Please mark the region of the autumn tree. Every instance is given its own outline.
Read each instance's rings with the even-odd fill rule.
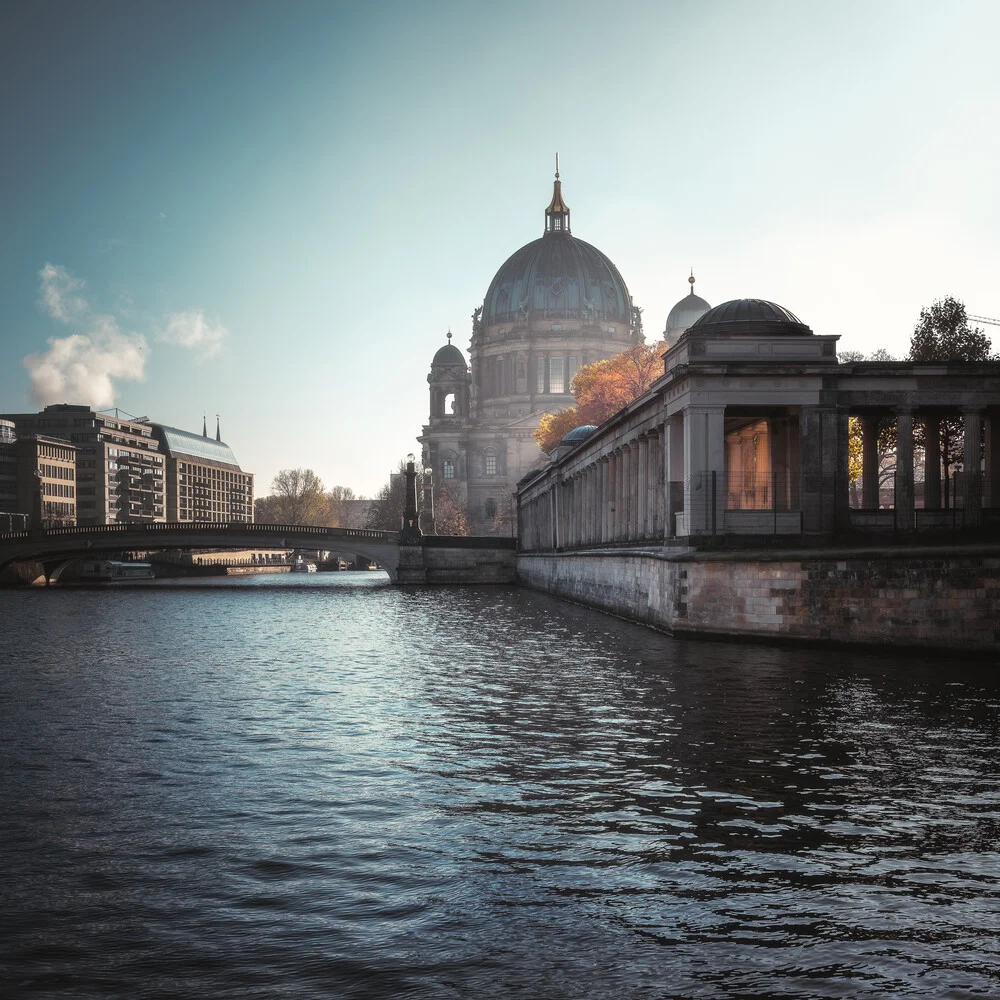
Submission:
[[[879,487],[892,480],[895,474],[896,430],[894,420],[880,420],[878,424],[877,451],[878,455]],[[861,502],[857,485],[863,473],[863,436],[861,419],[856,416],[850,416],[849,423],[848,456],[850,490],[852,491],[852,504],[859,507]],[[878,348],[867,356],[859,351],[841,351],[837,358],[841,363],[874,362],[893,362],[899,360],[883,348]]]
[[[326,520],[329,527],[354,527],[350,523],[351,502],[364,497],[358,497],[350,487],[335,486],[326,494],[327,512]]]
[[[654,345],[638,344],[613,357],[582,366],[572,380],[571,387],[576,405],[552,414],[545,414],[533,435],[543,451],[550,453],[566,433],[578,426],[601,423],[646,392],[657,378],[663,374],[662,357],[667,345],[661,342]]]
[[[263,523],[323,525],[326,520],[328,509],[327,499],[322,483],[313,470],[297,468],[281,470],[272,481],[270,495],[257,501],[255,505],[255,518]]]
[[[466,507],[453,489],[447,486],[440,486],[434,490],[434,531],[440,535],[451,535],[466,536],[471,533],[471,520]]]

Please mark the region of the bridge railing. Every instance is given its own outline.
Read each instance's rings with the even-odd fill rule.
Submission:
[[[87,536],[110,534],[136,534],[154,537],[180,533],[188,534],[201,532],[216,534],[224,533],[257,536],[266,539],[302,536],[336,539],[353,538],[395,543],[399,532],[375,529],[355,528],[335,528],[300,525],[263,524],[244,522],[199,522],[127,522],[101,525],[47,528],[36,531],[17,531],[0,533],[0,542],[42,537]]]

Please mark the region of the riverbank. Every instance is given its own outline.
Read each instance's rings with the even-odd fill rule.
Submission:
[[[885,547],[708,552],[685,549],[610,549],[518,555],[517,580],[520,585],[577,602],[672,634],[877,647],[910,647],[932,651],[1000,652],[1000,544],[901,548]]]

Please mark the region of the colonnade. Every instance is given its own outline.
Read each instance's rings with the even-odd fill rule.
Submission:
[[[565,548],[617,543],[663,542],[667,512],[664,484],[663,426],[642,433],[556,482],[527,509],[523,505],[522,515],[521,540],[539,548]]]
[[[969,514],[1000,499],[1000,436],[993,431],[997,416],[991,411],[983,408],[965,408],[956,412],[962,416],[963,471],[961,488],[956,495],[954,486],[946,493],[942,488],[942,422],[953,415],[943,410],[923,411],[897,406],[890,412],[896,426],[894,493],[893,503],[897,528],[905,530],[915,527],[915,510],[919,508],[930,511],[962,506]],[[880,479],[878,438],[880,425],[886,418],[885,413],[870,412],[859,415],[862,431],[862,473],[861,508],[873,511],[882,506],[879,493]],[[922,503],[917,503],[920,485],[915,476],[914,444],[915,421],[924,427],[924,449],[922,471]]]

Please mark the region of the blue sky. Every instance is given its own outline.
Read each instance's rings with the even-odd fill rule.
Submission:
[[[950,293],[975,313],[1000,316],[1000,59],[1000,4],[895,2],[507,3],[233,3],[8,3],[0,47],[0,411],[34,408],[33,388],[49,401],[100,402],[192,430],[221,412],[223,433],[264,494],[278,468],[309,465],[325,480],[371,494],[410,449],[428,412],[426,370],[449,325],[466,352],[472,313],[504,258],[541,233],[556,149],[576,235],[598,246],[618,264],[654,340],[694,265],[700,293],[712,303],[752,295],[783,303],[820,333],[842,334],[841,348],[905,351],[921,305]]]

